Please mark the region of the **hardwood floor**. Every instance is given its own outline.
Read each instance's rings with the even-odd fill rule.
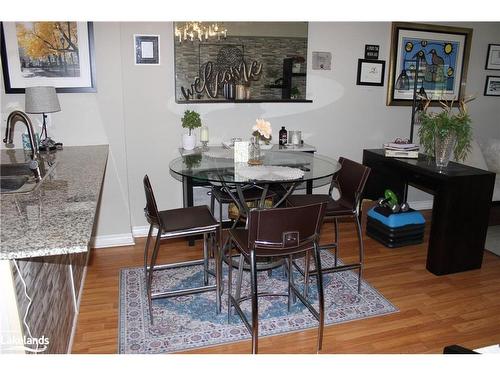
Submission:
[[[429,223],[427,224],[424,244],[394,249],[389,249],[365,236],[365,265],[364,278],[374,286],[401,311],[393,314],[326,327],[322,353],[442,353],[444,346],[456,344],[471,348],[481,347],[500,342],[500,258],[485,250],[482,269],[443,276],[435,276],[425,269],[426,253]],[[73,346],[73,353],[116,353],[118,332],[118,275],[121,268],[142,265],[144,239],[137,239],[135,246],[92,250],[87,276],[81,302],[77,328]],[[259,339],[259,353],[315,353],[317,329]],[[195,247],[189,247],[181,240],[165,244],[161,261],[175,261],[197,258],[201,253],[201,241],[197,241]],[[342,223],[340,227],[340,246],[342,258],[351,259],[356,252],[356,236],[351,223]],[[250,341],[190,351],[189,353],[250,353]],[[332,238],[332,224],[325,223],[322,237],[327,241]]]

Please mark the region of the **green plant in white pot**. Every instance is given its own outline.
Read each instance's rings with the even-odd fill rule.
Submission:
[[[200,115],[196,111],[186,110],[182,119],[182,127],[189,129],[188,134],[183,134],[182,140],[183,148],[187,150],[193,150],[196,145],[196,135],[192,131],[193,129],[198,128],[202,126]]]
[[[440,112],[427,112],[431,100],[427,100],[420,118],[420,127],[418,131],[420,142],[427,154],[435,156],[436,167],[447,167],[452,151],[456,161],[464,161],[469,153],[471,149],[472,134],[471,119],[468,113],[466,103],[474,99],[471,97],[466,99],[461,100],[457,108],[453,107],[453,101],[440,101],[442,109]]]

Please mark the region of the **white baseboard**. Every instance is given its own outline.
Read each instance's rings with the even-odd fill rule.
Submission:
[[[419,210],[432,209],[433,205],[433,201],[431,200],[427,201],[420,201],[408,202],[410,207],[415,210]]]
[[[110,247],[125,246],[134,245],[135,243],[132,233],[123,233],[125,234],[108,235],[98,236],[93,238],[91,242],[91,248],[105,248]],[[146,234],[147,236],[147,231]]]
[[[132,228],[132,233],[128,233],[115,235],[110,235],[100,236],[93,238],[93,248],[100,248],[135,245],[134,238],[139,237],[147,237],[149,230],[149,225],[144,226],[136,226]],[[430,201],[420,201],[408,202],[411,208],[417,210],[432,209],[433,201],[429,200]],[[157,230],[154,228],[153,235],[155,235]]]
[[[132,228],[132,233],[134,238],[137,237],[147,237],[149,230],[150,226],[148,225],[144,226],[137,226]],[[151,234],[156,235],[157,231],[156,227]]]

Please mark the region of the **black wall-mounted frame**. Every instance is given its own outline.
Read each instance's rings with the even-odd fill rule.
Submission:
[[[88,39],[88,52],[87,50],[89,66],[87,67],[89,72],[89,85],[84,87],[69,87],[59,86],[53,82],[47,81],[46,86],[55,86],[58,93],[83,93],[96,92],[96,77],[94,49],[94,43],[93,22],[86,22]],[[4,22],[0,22],[0,49],[3,72],[5,90],[6,94],[20,94],[25,93],[25,87],[29,85],[18,87],[13,86],[11,78],[9,74],[9,59],[7,55],[7,43],[12,42],[6,40],[4,26]]]
[[[376,86],[384,86],[385,65],[385,61],[381,60],[363,59],[358,59],[357,79],[356,83],[357,85]]]
[[[487,76],[486,79],[484,92],[484,96],[500,96],[500,76]]]
[[[488,47],[487,57],[485,67],[486,70],[500,70],[500,44],[489,44]]]

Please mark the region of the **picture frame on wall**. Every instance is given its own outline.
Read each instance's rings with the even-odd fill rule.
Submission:
[[[487,76],[485,85],[484,94],[486,96],[500,96],[500,76]]]
[[[500,70],[500,44],[489,44],[488,47],[487,58],[486,62],[485,69],[490,70]]]
[[[93,26],[92,22],[81,22],[67,21],[53,22],[1,22],[0,27],[0,43],[3,74],[6,94],[24,93],[26,87],[39,86],[54,86],[59,93],[86,92],[96,92],[94,48]]]
[[[427,95],[431,100],[431,105],[439,105],[439,100],[453,100],[458,101],[464,97],[465,87],[473,29],[435,25],[401,22],[393,22],[392,27],[388,88],[386,105],[393,105],[412,106],[415,77],[417,81],[417,89],[424,88]],[[418,72],[416,72],[417,61],[418,59]]]
[[[134,34],[134,45],[135,65],[160,65],[159,41],[160,37],[159,35],[144,35]]]
[[[363,59],[358,59],[357,81],[356,82],[357,85],[374,86],[383,86],[384,84],[385,65],[385,61],[381,60]]]

